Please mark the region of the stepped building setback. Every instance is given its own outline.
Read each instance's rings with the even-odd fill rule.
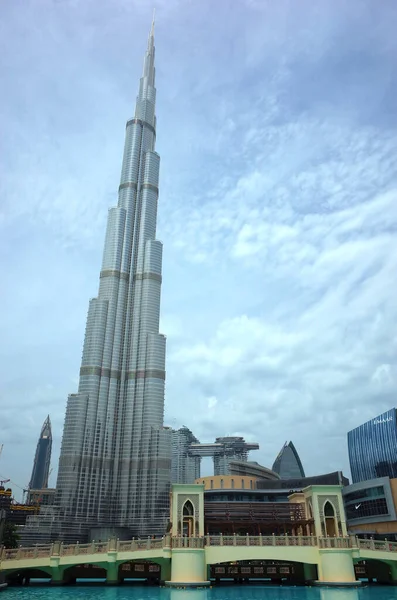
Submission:
[[[163,427],[166,339],[159,331],[160,300],[162,276],[162,243],[156,239],[156,229],[160,157],[155,151],[156,129],[155,102],[156,102],[154,28],[153,24],[149,37],[134,115],[127,123],[117,206],[109,210],[98,296],[90,300],[86,328],[78,392],[68,397],[59,465],[56,502],[64,528],[58,536],[65,540],[67,534],[81,540],[91,535],[98,539],[114,531],[120,537],[163,533],[168,516],[171,457],[171,430]]]

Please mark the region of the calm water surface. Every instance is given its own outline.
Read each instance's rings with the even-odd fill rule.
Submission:
[[[193,590],[171,590],[166,588],[130,587],[99,587],[81,586],[57,588],[41,587],[9,588],[2,593],[1,600],[92,600],[96,599],[101,600],[397,600],[397,587],[365,587],[359,590],[355,589],[339,589],[307,587],[277,587],[248,585],[246,586],[215,587],[211,589]]]

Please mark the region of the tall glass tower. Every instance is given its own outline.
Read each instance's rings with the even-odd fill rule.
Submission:
[[[48,415],[43,424],[37,445],[31,477],[29,485],[29,489],[43,489],[48,487],[48,483],[52,446],[52,434],[50,417]]]
[[[159,333],[160,298],[162,275],[162,244],[156,238],[159,169],[160,157],[155,151],[156,128],[155,105],[156,98],[155,71],[154,24],[152,24],[133,118],[127,122],[117,206],[109,211],[98,296],[90,300],[86,328],[78,393],[68,396],[57,483],[57,501],[63,521],[89,528],[113,526],[124,530],[125,535],[146,535],[163,532],[168,513],[171,454],[171,429],[163,428],[166,338]]]
[[[354,429],[348,432],[348,445],[349,459],[353,484],[356,483],[376,478],[383,477],[397,478],[397,410],[394,408],[376,417]]]

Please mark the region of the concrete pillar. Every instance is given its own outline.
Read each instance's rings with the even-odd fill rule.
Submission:
[[[193,549],[185,548],[183,549],[176,549],[172,551],[171,574],[171,578],[170,583],[202,584],[207,583],[206,574],[206,570],[205,549]]]
[[[320,550],[319,578],[319,582],[340,583],[352,583],[356,582],[356,579],[351,549],[333,549],[327,550]]]
[[[107,568],[107,572],[106,583],[109,585],[115,585],[119,583],[118,576],[118,566],[116,562],[108,562]]]
[[[389,563],[390,571],[390,580],[393,584],[397,585],[397,561],[395,562],[391,562]]]
[[[160,561],[158,561],[161,567],[161,576],[160,578],[163,582],[172,580],[171,579],[171,559],[164,559]]]
[[[51,585],[63,585],[64,581],[64,577],[63,568],[62,568],[58,566],[55,566],[51,568]]]
[[[53,552],[50,558],[51,578],[51,584],[56,585],[62,585],[64,582],[64,567],[60,567],[59,562],[60,564],[59,548],[59,544],[53,544],[52,550],[55,546],[55,549],[57,553]]]
[[[317,565],[313,564],[305,563],[303,564],[304,572],[304,578],[306,582],[310,581],[314,581],[318,579],[317,570]]]

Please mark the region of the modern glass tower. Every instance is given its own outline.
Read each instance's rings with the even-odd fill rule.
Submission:
[[[192,443],[199,444],[199,441],[188,428],[185,426],[177,430],[172,430],[172,450],[171,479],[172,483],[187,484],[193,484],[196,479],[200,477],[201,456],[192,455],[190,451],[190,447]]]
[[[397,410],[394,408],[348,432],[348,445],[349,459],[353,484],[356,483],[380,477],[384,477],[397,478]]]
[[[68,396],[57,483],[57,501],[63,521],[89,528],[115,526],[130,535],[146,535],[163,532],[168,513],[171,454],[171,430],[163,427],[166,340],[159,332],[160,299],[162,276],[162,243],[156,239],[156,227],[160,157],[155,151],[156,128],[155,105],[156,100],[154,30],[153,23],[149,37],[134,115],[127,123],[117,207],[110,208],[97,298],[90,299],[85,336],[78,393]]]
[[[43,489],[48,487],[48,483],[52,446],[52,434],[50,417],[48,415],[43,424],[37,445],[31,477],[29,485],[29,489]]]
[[[291,440],[288,444],[286,441],[272,466],[272,470],[278,474],[281,479],[304,478],[305,474],[301,461],[294,445]]]

